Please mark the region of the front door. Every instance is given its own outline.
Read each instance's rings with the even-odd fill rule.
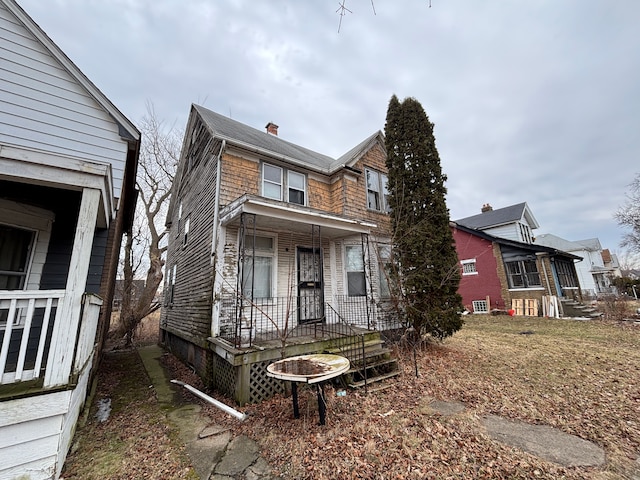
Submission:
[[[298,320],[300,324],[309,322],[322,320],[324,316],[322,260],[321,250],[317,248],[313,248],[297,247],[297,262],[298,268],[297,272],[298,296]]]

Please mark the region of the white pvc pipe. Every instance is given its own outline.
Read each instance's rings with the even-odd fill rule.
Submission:
[[[205,400],[229,414],[242,421],[246,420],[249,417],[245,414],[236,410],[229,406],[213,398],[201,391],[190,385],[180,381],[173,379],[171,382],[185,387],[188,390],[201,398]]]

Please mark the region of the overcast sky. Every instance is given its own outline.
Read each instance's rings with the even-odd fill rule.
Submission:
[[[535,233],[552,233],[570,241],[598,237],[604,247],[620,253],[619,241],[623,232],[612,216],[623,203],[628,186],[640,167],[640,0],[430,0],[394,0],[346,0],[347,11],[339,28],[338,0],[17,0],[23,8],[132,122],[139,123],[151,101],[160,119],[183,130],[192,102],[262,130],[269,120],[279,125],[279,137],[331,156],[340,156],[375,131],[383,130],[390,95],[416,97],[435,126],[435,135],[448,190],[447,203],[453,220],[478,213],[485,202],[499,208],[526,201],[541,227]]]

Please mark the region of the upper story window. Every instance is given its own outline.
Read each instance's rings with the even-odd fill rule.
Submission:
[[[379,172],[365,168],[367,187],[367,208],[372,210],[384,212],[389,212],[388,197],[388,180],[387,176]]]
[[[268,198],[282,201],[283,199],[288,202],[301,205],[305,205],[306,199],[306,179],[305,175],[293,171],[289,171],[276,166],[264,163],[262,170],[262,195]]]
[[[301,205],[305,205],[306,189],[306,181],[305,176],[297,172],[289,171],[288,174],[288,201],[291,203],[295,203]]]
[[[527,243],[532,243],[532,237],[531,230],[529,226],[529,225],[523,223],[519,223],[520,233],[520,238],[522,242]]]
[[[468,260],[463,260],[460,262],[462,267],[462,275],[477,275],[476,263],[476,259],[466,259]]]

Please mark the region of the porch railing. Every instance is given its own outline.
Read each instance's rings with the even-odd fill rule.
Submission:
[[[0,384],[8,384],[40,378],[46,368],[53,327],[61,310],[63,299],[65,294],[65,290],[13,291],[0,291]]]
[[[243,299],[233,294],[228,294],[221,297],[220,314],[220,337],[237,346],[241,343],[247,345],[256,342],[313,335],[319,332],[318,325],[338,325],[359,327],[371,330],[375,329],[374,312],[371,305],[367,306],[367,297],[335,297],[332,302],[325,302],[322,308],[310,307],[308,297],[275,297],[250,300]]]

